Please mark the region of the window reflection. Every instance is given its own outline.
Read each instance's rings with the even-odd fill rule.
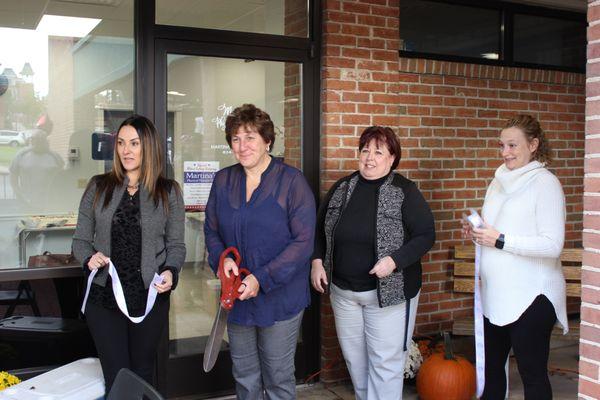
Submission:
[[[91,5],[60,1],[29,2],[26,11],[19,1],[3,1],[0,5],[0,42],[2,46],[0,57],[0,267],[25,266],[29,257],[47,251],[55,253],[70,253],[70,237],[79,200],[90,177],[106,171],[110,162],[92,159],[92,133],[112,133],[120,121],[133,110],[133,78],[134,56],[133,33],[133,0],[120,0]],[[47,229],[42,235],[23,235],[23,230]]]
[[[156,0],[156,24],[248,32],[261,33],[299,37],[308,37],[308,0],[222,0],[218,1],[206,0]]]

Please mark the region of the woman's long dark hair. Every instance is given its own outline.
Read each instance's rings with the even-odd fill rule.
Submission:
[[[156,128],[150,120],[140,115],[132,115],[120,124],[117,134],[124,126],[132,126],[138,134],[142,151],[139,182],[150,195],[156,206],[162,201],[165,211],[169,211],[169,193],[173,185],[179,191],[179,187],[176,182],[164,177],[163,170],[165,165],[163,147]],[[111,171],[98,177],[94,182],[97,187],[94,200],[94,208],[101,195],[105,194],[103,208],[107,207],[111,200],[115,187],[123,184],[126,176],[126,172],[117,153],[118,136],[114,139],[113,156],[113,167]]]

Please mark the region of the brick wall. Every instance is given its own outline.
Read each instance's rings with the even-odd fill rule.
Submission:
[[[584,223],[583,244],[585,249],[582,270],[582,294],[581,315],[579,399],[600,399],[600,200],[600,165],[598,161],[600,154],[600,1],[589,2],[588,9],[588,56],[586,94],[586,141],[584,195]]]
[[[334,181],[356,169],[358,137],[365,127],[376,124],[391,126],[400,134],[403,150],[399,171],[415,181],[429,202],[436,219],[437,243],[424,260],[424,282],[417,319],[417,333],[434,332],[451,327],[452,319],[472,315],[472,297],[454,295],[451,290],[452,248],[461,242],[458,219],[467,207],[481,208],[486,188],[500,162],[497,141],[499,129],[508,117],[520,112],[531,113],[540,119],[555,149],[552,170],[562,182],[567,200],[567,247],[581,245],[584,136],[584,76],[579,74],[398,58],[398,0],[362,0],[358,1],[324,1],[323,12],[321,170],[321,191],[325,192]],[[322,361],[324,382],[347,377],[336,339],[332,314],[328,299],[322,300]]]
[[[399,83],[398,36],[398,2],[392,0],[330,1],[324,0],[323,5],[322,84],[321,175],[321,190],[325,191],[338,179],[356,168],[358,136],[367,125],[386,125],[396,128],[400,124],[398,87]],[[325,382],[347,378],[347,374],[335,332],[334,320],[328,297],[323,297],[321,308],[321,352],[323,371],[321,378]]]
[[[437,238],[435,246],[425,258],[422,293],[417,321],[418,332],[432,332],[450,328],[453,319],[472,315],[472,297],[452,294],[452,250],[455,245],[463,243],[458,222],[463,212],[470,207],[481,209],[486,189],[501,161],[498,149],[498,134],[506,119],[518,113],[530,113],[539,119],[549,138],[555,160],[549,167],[559,178],[563,186],[567,203],[566,247],[577,247],[581,245],[584,137],[584,76],[580,74],[411,59],[400,59],[399,101],[401,117],[399,132],[402,139],[404,157],[399,168],[402,173],[417,181],[435,215]],[[579,306],[577,301],[574,306],[576,312]]]

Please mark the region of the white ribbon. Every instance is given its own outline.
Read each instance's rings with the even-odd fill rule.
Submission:
[[[475,247],[475,278],[474,285],[474,321],[475,339],[476,361],[477,391],[477,398],[481,397],[485,384],[485,354],[484,331],[484,326],[480,287],[480,269],[481,247],[478,243]]]
[[[154,284],[162,284],[162,277],[155,273],[149,288],[145,311],[144,315],[136,317],[129,316],[122,286],[117,272],[111,260],[105,268],[108,268],[108,273],[111,277],[113,293],[118,307],[122,313],[134,323],[138,323],[142,322],[152,309],[154,305],[158,292],[154,286]],[[85,314],[85,308],[93,279],[97,273],[99,269],[94,269],[88,278],[86,291],[81,309],[81,312]]]

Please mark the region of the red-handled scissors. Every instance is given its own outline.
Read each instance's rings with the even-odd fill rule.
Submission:
[[[220,304],[205,349],[203,361],[203,368],[205,372],[209,372],[213,367],[219,354],[229,312],[233,307],[235,300],[241,295],[238,291],[239,287],[243,284],[242,279],[251,273],[245,268],[240,268],[241,261],[241,257],[236,247],[228,247],[220,256],[217,276],[219,277],[221,284],[221,289]],[[234,257],[234,261],[238,267],[238,276],[235,275],[230,271],[229,279],[224,272],[224,264],[225,260],[232,253]]]
[[[239,298],[240,294],[238,291],[243,282],[242,281],[245,276],[250,275],[250,271],[244,268],[239,268],[241,261],[241,257],[236,247],[228,247],[220,256],[218,270],[217,276],[218,276],[221,282],[221,290],[220,303],[223,308],[229,311],[233,306],[235,299]],[[232,253],[233,254],[235,263],[239,267],[237,276],[230,272],[229,278],[227,278],[224,272],[224,263],[227,256]]]

